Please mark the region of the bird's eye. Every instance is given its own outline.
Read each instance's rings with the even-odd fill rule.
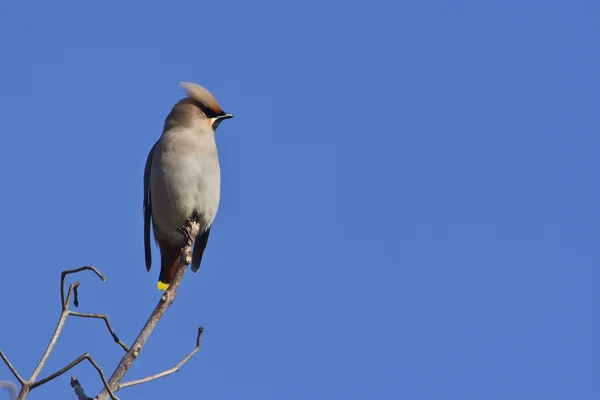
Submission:
[[[202,103],[201,102],[197,102],[197,106],[201,109],[207,119],[211,119],[217,117],[218,115],[213,111]]]

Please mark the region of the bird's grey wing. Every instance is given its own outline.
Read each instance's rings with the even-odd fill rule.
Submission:
[[[206,247],[211,227],[207,227],[209,228],[206,230],[198,237],[195,240],[192,257],[192,262],[191,269],[195,274],[199,269],[203,254]]]
[[[152,210],[150,186],[150,175],[153,155],[157,142],[154,145],[150,151],[145,165],[144,176],[144,198],[143,203],[144,225],[144,236],[145,258],[146,268],[150,272],[152,260],[150,236]]]

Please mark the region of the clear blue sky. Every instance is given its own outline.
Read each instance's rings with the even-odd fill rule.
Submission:
[[[158,267],[146,274],[143,255],[142,176],[147,153],[161,133],[163,120],[182,93],[178,81],[194,81],[206,86],[235,118],[222,124],[217,134],[222,170],[222,200],[199,275],[187,273],[176,299],[126,378],[135,379],[171,367],[193,348],[197,326],[206,326],[202,349],[177,375],[119,392],[120,398],[289,399],[545,399],[600,399],[599,203],[600,5],[597,1],[431,1],[411,2],[225,1],[214,3],[192,1],[4,2],[0,5],[0,113],[2,117],[0,231],[2,262],[2,324],[0,346],[25,376],[31,373],[59,317],[59,271],[91,263],[109,278],[103,285],[90,274],[81,275],[81,311],[108,313],[121,338],[130,344],[160,297],[156,287]],[[84,352],[90,352],[109,375],[121,355],[100,321],[70,320],[44,372],[49,374]],[[84,365],[32,393],[31,399],[73,399],[68,376],[77,375],[88,395],[96,395],[102,386],[91,366]],[[12,376],[0,365],[0,379]]]

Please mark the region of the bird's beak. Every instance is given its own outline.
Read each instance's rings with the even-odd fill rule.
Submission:
[[[228,113],[224,113],[226,114],[217,117],[217,120],[222,120],[229,119],[233,118],[233,115]]]
[[[224,120],[233,118],[233,115],[227,113],[223,113],[225,114],[216,117],[211,120],[212,122],[212,126],[213,130],[216,130],[220,123]]]

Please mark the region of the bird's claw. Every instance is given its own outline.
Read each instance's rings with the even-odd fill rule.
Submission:
[[[188,245],[191,246],[193,241],[191,235],[190,228],[191,224],[195,222],[194,220],[190,218],[186,222],[183,226],[178,229],[179,234],[180,233],[184,236],[186,240]]]
[[[191,245],[192,241],[191,233],[190,232],[186,224],[178,229],[178,232],[184,235],[185,238],[188,245]]]

